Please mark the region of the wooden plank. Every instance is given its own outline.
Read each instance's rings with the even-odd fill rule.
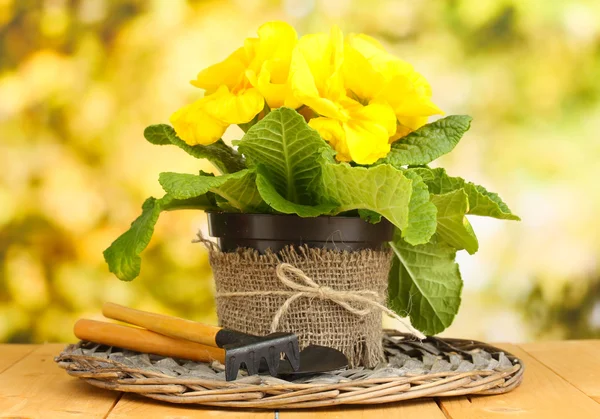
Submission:
[[[595,400],[600,403],[600,340],[581,341],[539,342],[518,345],[523,349],[557,374]]]
[[[64,348],[65,344],[46,344],[38,347],[28,355],[17,362],[0,374],[0,417],[51,418],[55,419],[72,418],[104,418],[121,394],[95,388],[75,378],[71,377],[54,363],[53,359]]]
[[[26,356],[35,349],[36,349],[37,345],[17,344],[0,344],[0,373],[1,373],[18,361]]]
[[[173,418],[182,419],[205,418],[244,419],[273,419],[275,415],[272,411],[245,411],[220,409],[203,407],[199,405],[180,405],[161,402],[147,398],[134,394],[124,394],[110,414],[106,419],[152,419]]]
[[[445,416],[433,400],[423,400],[421,401],[408,401],[386,405],[360,406],[348,406],[336,408],[315,410],[311,409],[301,410],[280,410],[279,415],[279,419],[308,419],[317,417],[320,419],[370,419],[374,418],[413,419],[445,419]]]
[[[522,359],[526,367],[523,383],[513,391],[505,394],[489,396],[471,396],[470,401],[465,397],[441,399],[441,406],[448,417],[456,419],[487,418],[497,418],[503,414],[525,418],[567,418],[571,417],[580,419],[591,418],[595,419],[600,418],[600,405],[563,379],[523,350],[514,345],[506,344],[499,344],[498,346],[512,353]]]

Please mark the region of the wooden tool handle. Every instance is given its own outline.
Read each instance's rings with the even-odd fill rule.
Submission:
[[[111,323],[85,319],[81,319],[76,322],[74,329],[75,336],[79,339],[141,352],[150,353],[170,357],[187,359],[196,361],[209,362],[215,360],[225,363],[225,350],[189,341],[172,338],[147,330]]]
[[[157,314],[134,309],[112,303],[104,303],[102,312],[105,317],[125,322],[134,325],[143,327],[151,331],[175,338],[185,339],[194,342],[215,347],[219,346],[217,340],[217,333],[222,330],[221,328],[200,323],[184,319]]]

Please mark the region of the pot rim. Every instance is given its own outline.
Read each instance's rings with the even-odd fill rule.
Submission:
[[[379,223],[373,224],[358,217],[346,216],[335,216],[301,217],[297,215],[283,214],[257,214],[218,212],[207,212],[209,235],[218,239],[220,245],[228,249],[238,247],[251,247],[262,249],[269,247],[278,249],[287,243],[297,245],[307,244],[311,247],[342,247],[346,245],[349,249],[358,248],[379,248],[384,243],[392,240],[395,226],[384,218]]]
[[[343,216],[337,215],[333,216],[329,215],[323,215],[312,217],[302,217],[296,214],[278,214],[256,213],[243,213],[222,211],[208,210],[203,211],[207,214],[234,216],[247,216],[258,217],[262,216],[267,217],[282,217],[296,218],[305,220],[316,219],[339,219],[360,220],[365,222],[371,225],[376,225],[380,223],[369,223],[357,216]],[[389,221],[383,217],[382,218],[381,222],[385,222],[389,223]]]

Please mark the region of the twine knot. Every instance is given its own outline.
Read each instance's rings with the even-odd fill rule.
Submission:
[[[276,273],[278,278],[285,286],[298,292],[292,293],[280,308],[274,317],[271,329],[275,331],[279,323],[280,318],[294,301],[301,297],[318,298],[324,300],[328,300],[339,305],[348,311],[356,315],[364,316],[372,312],[372,308],[368,305],[380,305],[381,298],[375,291],[369,290],[341,291],[335,290],[328,286],[320,286],[309,277],[300,269],[288,263],[280,263],[276,268]],[[359,309],[349,304],[352,302],[367,304],[367,308]],[[292,276],[301,280],[305,285],[293,280]]]

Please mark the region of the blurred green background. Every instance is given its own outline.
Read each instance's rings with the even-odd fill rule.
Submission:
[[[324,31],[336,23],[346,32],[369,33],[418,69],[432,83],[435,102],[449,114],[467,113],[474,117],[473,127],[453,153],[437,161],[453,175],[462,176],[501,194],[510,207],[524,219],[520,224],[472,218],[482,249],[475,255],[459,254],[465,285],[461,313],[444,335],[499,341],[600,337],[600,187],[600,1],[495,0],[413,1],[385,0],[240,0],[234,1],[0,0],[0,342],[73,341],[72,324],[79,316],[98,317],[101,303],[105,300],[215,323],[213,288],[206,252],[200,245],[190,243],[198,229],[205,229],[205,215],[195,211],[163,214],[148,250],[144,253],[141,277],[127,284],[110,275],[103,261],[101,252],[131,223],[147,195],[161,195],[158,172],[211,170],[178,149],[152,146],[143,139],[144,126],[167,121],[172,112],[201,94],[188,83],[200,69],[223,58],[267,20],[282,19],[294,25],[300,33]],[[240,133],[232,130],[226,138],[235,139]]]

